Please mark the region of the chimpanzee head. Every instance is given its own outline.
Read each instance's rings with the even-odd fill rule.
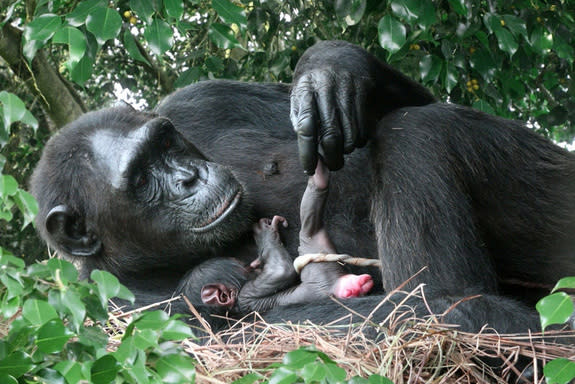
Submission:
[[[189,265],[192,258],[210,247],[234,238],[249,227],[249,208],[246,203],[244,189],[228,168],[208,161],[198,149],[184,138],[166,118],[136,111],[125,106],[88,113],[64,128],[47,143],[40,161],[31,180],[31,189],[39,204],[37,227],[42,237],[59,252],[74,258],[90,258],[98,266],[115,272],[150,267]]]

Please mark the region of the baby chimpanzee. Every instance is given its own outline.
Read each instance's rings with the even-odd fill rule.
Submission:
[[[259,257],[245,268],[239,260],[231,258],[215,258],[204,262],[192,270],[189,277],[182,280],[188,283],[177,291],[185,295],[202,315],[244,315],[253,311],[264,312],[276,306],[314,302],[325,298],[330,295],[340,298],[347,298],[360,296],[368,292],[373,286],[373,281],[370,275],[366,274],[359,275],[345,274],[341,266],[334,262],[310,263],[301,270],[300,283],[293,266],[293,260],[280,241],[279,225],[287,226],[286,220],[278,215],[271,219],[260,219],[253,229]],[[323,212],[328,191],[328,171],[320,162],[314,176],[310,177],[300,207],[301,223],[299,253],[337,253],[323,225]],[[261,266],[261,273],[255,270]]]

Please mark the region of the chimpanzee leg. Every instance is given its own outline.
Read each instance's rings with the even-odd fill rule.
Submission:
[[[459,164],[450,157],[450,148],[441,132],[434,132],[433,127],[434,122],[397,114],[385,120],[385,124],[380,126],[371,148],[373,173],[372,217],[379,247],[379,255],[382,262],[383,283],[386,290],[393,289],[414,275],[422,268],[426,268],[410,285],[425,283],[439,294],[456,295],[482,293],[495,293],[497,288],[496,274],[480,236],[481,232],[475,221],[471,198],[467,194],[461,173],[466,171],[465,164]]]

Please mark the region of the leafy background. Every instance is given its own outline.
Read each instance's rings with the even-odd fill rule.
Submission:
[[[90,337],[82,337],[81,321],[86,317],[99,320],[103,309],[79,304],[84,299],[92,303],[109,295],[81,284],[72,289],[64,288],[73,280],[65,266],[25,267],[12,254],[29,262],[47,257],[30,224],[37,206],[25,189],[28,178],[46,140],[57,130],[86,111],[106,106],[123,99],[141,108],[153,108],[162,97],[176,89],[204,79],[228,78],[246,81],[290,82],[294,65],[305,49],[321,39],[341,39],[356,43],[433,90],[442,100],[471,106],[504,117],[521,119],[544,135],[561,142],[573,141],[575,104],[573,80],[575,2],[528,0],[502,1],[424,0],[317,0],[113,0],[0,0],[0,251],[0,258],[6,267],[0,276],[3,286],[2,317],[9,318],[22,309],[23,318],[13,328],[19,338],[31,337],[40,354],[50,354],[64,344],[68,349],[71,335],[80,335],[80,343],[103,362],[83,366],[44,366],[46,377],[61,375],[80,378],[108,369],[119,372],[118,360],[140,362],[145,358],[127,353],[113,360],[97,353],[102,345]],[[35,359],[24,350],[0,344],[0,382],[13,383],[12,378],[30,370]],[[36,277],[50,282],[51,286],[60,287],[59,294],[76,292],[76,312],[58,305],[58,297],[37,285]],[[156,357],[165,352],[155,351],[168,318],[153,326],[155,341],[149,347]],[[57,318],[40,300],[48,300],[59,310]],[[24,360],[28,370],[6,371]],[[58,335],[53,345],[41,335]],[[321,355],[313,355],[315,360],[329,364]],[[564,296],[554,298],[568,306]],[[62,327],[64,318],[73,328]],[[158,370],[145,374],[157,378]]]

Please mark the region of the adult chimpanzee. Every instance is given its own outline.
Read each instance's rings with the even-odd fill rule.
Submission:
[[[276,216],[272,219],[261,219],[253,226],[254,236],[258,249],[259,257],[247,267],[237,259],[216,257],[208,260],[191,270],[182,280],[182,285],[175,291],[189,298],[193,305],[204,318],[211,317],[212,324],[220,321],[212,315],[240,316],[255,311],[264,312],[276,306],[320,302],[330,294],[338,298],[357,297],[366,294],[373,286],[372,277],[367,274],[359,275],[345,274],[342,266],[334,262],[308,264],[301,272],[301,281],[297,283],[297,274],[294,268],[292,258],[282,244],[279,232],[280,224],[287,228],[287,223],[283,217]],[[327,196],[328,172],[319,162],[315,175],[310,177],[300,207],[301,223],[299,252],[304,253],[335,253],[336,251],[323,224],[323,211]],[[263,265],[263,270],[257,274],[254,269]]]
[[[481,298],[465,301],[448,311],[446,321],[460,324],[464,330],[476,330],[487,324],[504,333],[538,328],[538,319],[532,308],[518,301],[530,302],[562,276],[575,274],[575,156],[530,131],[524,125],[451,104],[439,104],[427,90],[354,45],[341,42],[322,42],[307,50],[296,67],[293,85],[253,84],[224,81],[201,82],[170,95],[157,109],[158,116],[117,108],[87,114],[65,128],[48,143],[31,183],[41,209],[36,220],[41,235],[58,251],[77,260],[84,277],[95,267],[113,272],[133,291],[142,305],[172,295],[187,270],[214,256],[248,257],[256,253],[250,231],[253,219],[281,213],[292,224],[283,237],[288,251],[294,255],[298,244],[297,206],[306,182],[297,156],[308,173],[313,173],[318,157],[333,171],[343,167],[343,153],[349,153],[344,169],[334,173],[326,210],[326,226],[340,252],[380,258],[383,264],[383,287],[392,289],[424,267],[428,267],[409,284],[426,283],[427,305],[439,314],[466,295],[481,294]],[[266,313],[267,319],[331,321],[346,311],[329,299],[325,302],[274,308]],[[346,304],[358,313],[369,313],[381,298],[368,296],[351,300]],[[383,319],[392,304],[385,304],[373,316]],[[197,148],[210,155],[207,163]],[[415,308],[424,315],[426,305]],[[367,149],[355,150],[369,142]]]

